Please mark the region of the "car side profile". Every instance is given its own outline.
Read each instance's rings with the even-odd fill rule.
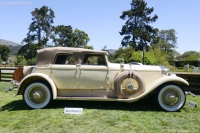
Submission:
[[[159,106],[166,111],[178,111],[184,106],[186,99],[185,93],[182,89],[182,86],[189,85],[187,81],[179,77],[169,75],[166,70],[158,66],[143,65],[110,63],[108,60],[108,53],[104,51],[98,51],[80,48],[53,47],[51,48],[45,48],[37,51],[37,61],[35,66],[25,66],[22,68],[18,68],[14,73],[13,88],[17,88],[16,95],[23,95],[24,102],[30,107],[36,109],[45,107],[53,100],[82,100],[105,101],[134,102],[148,95],[153,93]]]

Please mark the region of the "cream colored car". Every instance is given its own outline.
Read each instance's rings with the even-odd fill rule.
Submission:
[[[155,94],[157,101],[161,108],[167,111],[178,111],[184,106],[186,99],[185,93],[182,89],[181,86],[189,85],[187,81],[174,75],[169,75],[165,69],[158,66],[123,64],[110,63],[108,60],[108,53],[104,51],[97,51],[79,48],[54,47],[52,48],[46,48],[37,51],[37,62],[35,66],[25,66],[16,70],[14,74],[14,85],[17,89],[16,95],[23,95],[24,102],[30,107],[35,109],[47,107],[51,100],[85,100],[108,101],[130,102],[134,102],[152,93]]]

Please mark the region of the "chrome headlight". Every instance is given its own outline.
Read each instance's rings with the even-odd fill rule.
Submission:
[[[168,75],[168,73],[170,69],[168,68],[163,67],[165,66],[160,66],[161,70],[162,70],[162,74],[167,75]]]

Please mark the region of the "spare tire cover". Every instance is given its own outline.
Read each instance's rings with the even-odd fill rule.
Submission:
[[[134,71],[133,72],[125,71],[121,73],[120,73],[117,77],[114,82],[114,88],[115,96],[118,98],[133,98],[142,94],[145,90],[145,83],[143,79],[140,75],[140,74]]]

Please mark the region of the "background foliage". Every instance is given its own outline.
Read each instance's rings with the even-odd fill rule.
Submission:
[[[9,56],[10,50],[8,46],[4,45],[1,45],[0,43],[0,58],[1,56],[0,60],[7,61]]]
[[[181,54],[176,51],[178,39],[178,34],[175,29],[162,29],[154,28],[151,24],[157,21],[158,15],[154,14],[154,7],[148,7],[148,3],[143,0],[132,0],[130,4],[130,9],[128,10],[122,11],[121,19],[125,20],[125,22],[122,26],[120,33],[123,37],[121,44],[115,44],[121,46],[115,53],[111,53],[109,56],[110,61],[118,63],[142,62],[149,65],[158,65],[183,67],[185,65],[189,63],[193,66],[199,66],[200,53],[195,51],[187,51],[181,55]],[[7,61],[7,60],[14,61],[17,65],[19,64],[34,65],[36,61],[36,51],[41,48],[57,46],[68,47],[78,47],[90,49],[93,49],[93,47],[87,45],[90,40],[89,36],[86,32],[81,30],[77,28],[74,29],[71,25],[54,25],[54,20],[56,17],[54,11],[50,8],[46,6],[42,6],[41,8],[35,8],[31,13],[32,17],[32,21],[29,26],[27,35],[22,41],[24,45],[22,46],[8,46],[0,45],[1,56],[0,61],[1,63]],[[106,47],[101,50],[110,51]],[[19,56],[15,60],[15,55]],[[10,53],[12,56],[8,57]]]

